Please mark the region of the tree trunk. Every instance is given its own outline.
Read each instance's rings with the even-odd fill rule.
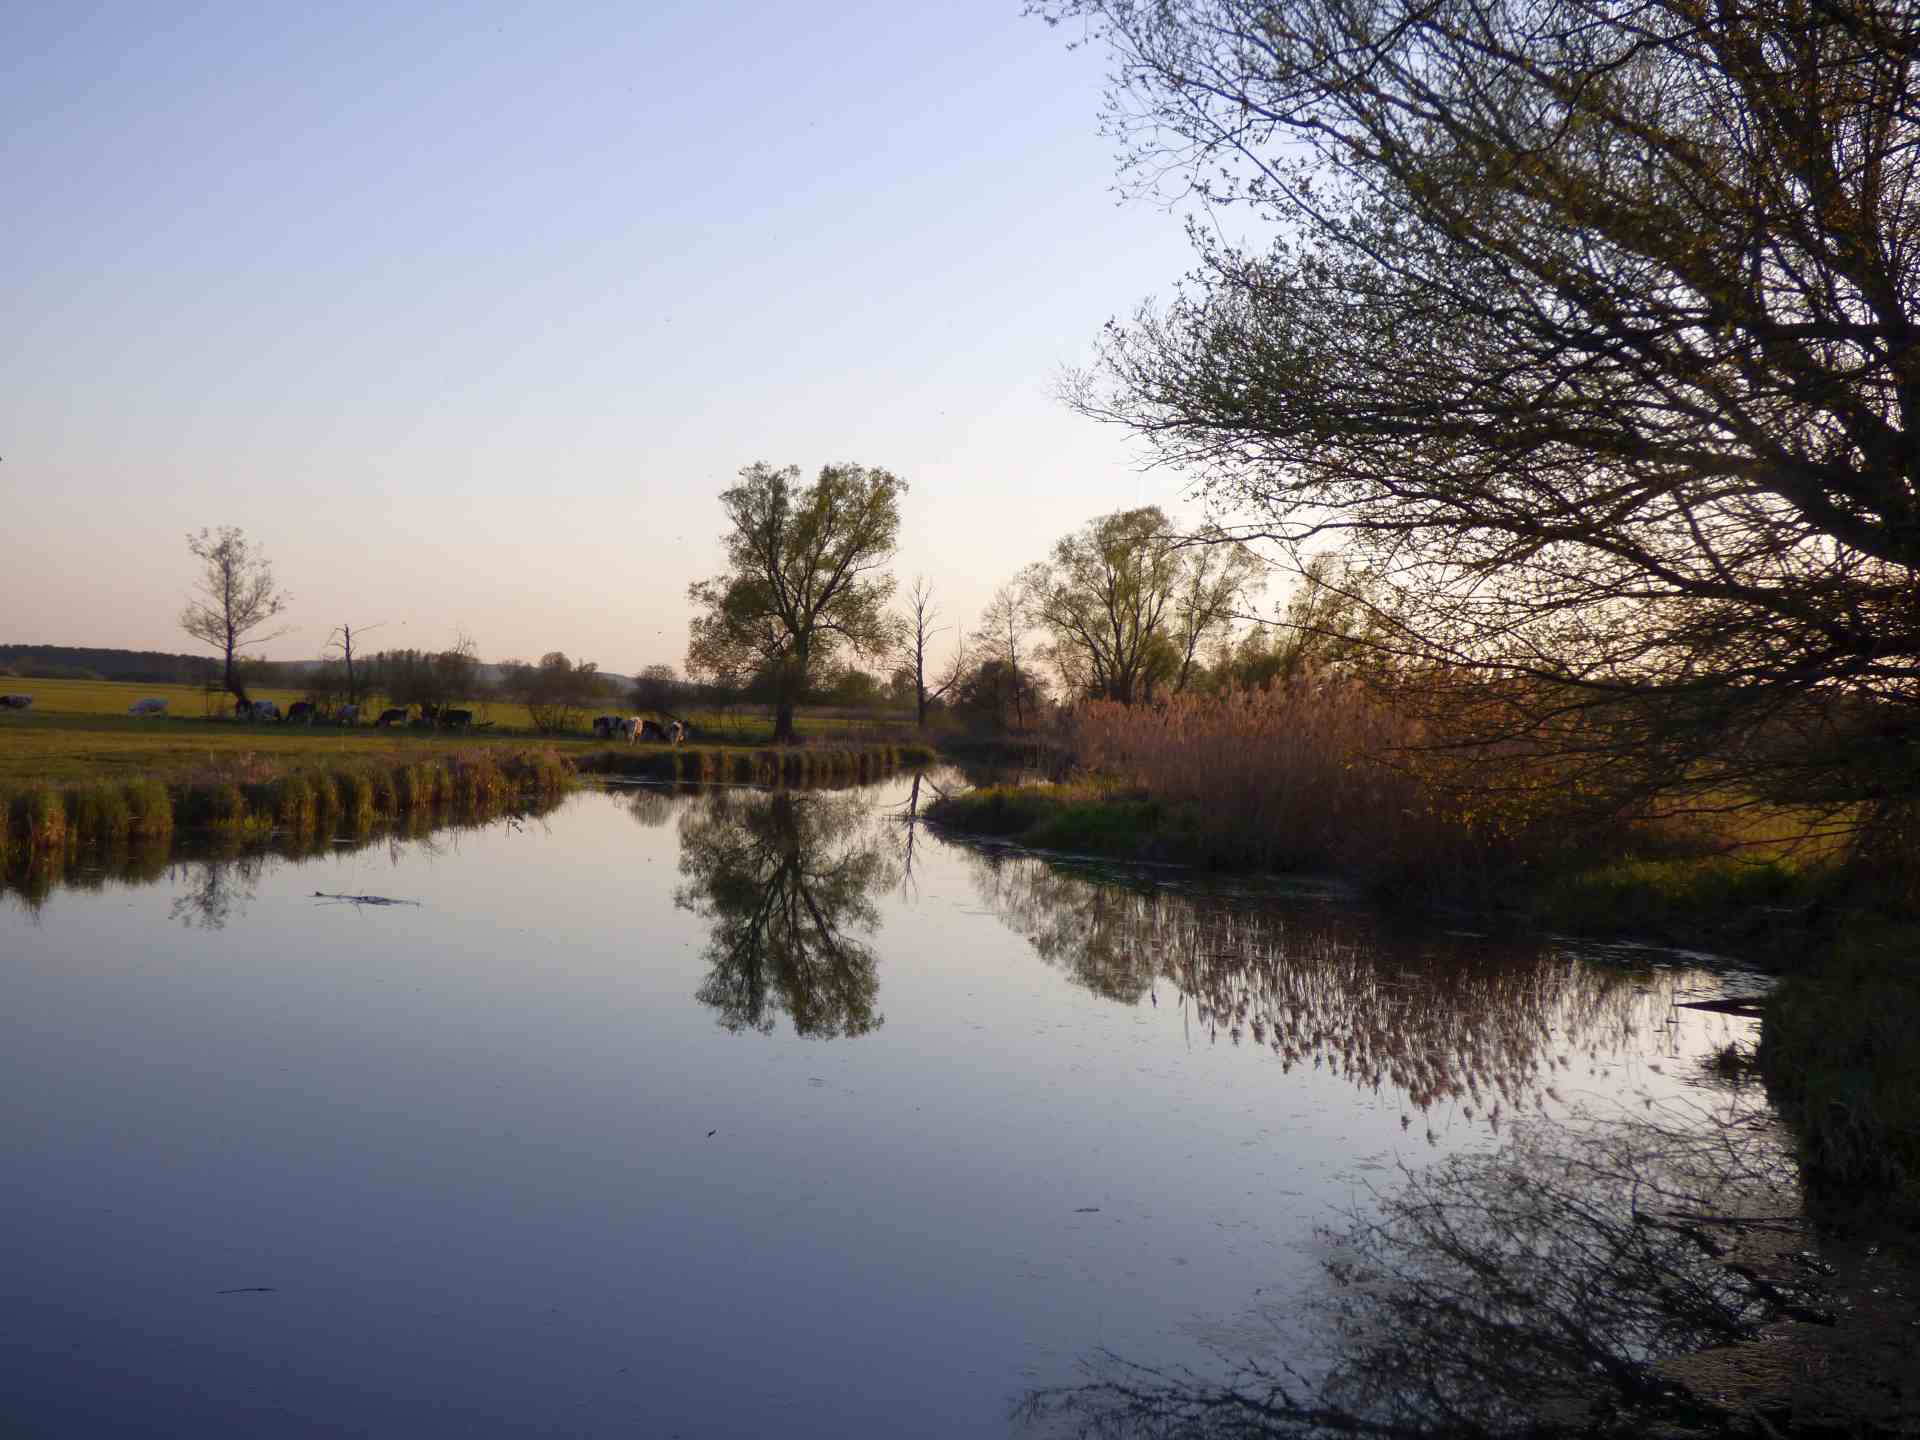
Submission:
[[[225,687],[242,706],[250,703],[246,689],[236,669],[234,649],[230,644],[226,649],[225,660]]]
[[[775,727],[772,739],[774,744],[793,743],[795,737],[794,718],[795,706],[791,699],[783,697],[776,703],[776,714]]]

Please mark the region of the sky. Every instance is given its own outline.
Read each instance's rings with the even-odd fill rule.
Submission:
[[[720,491],[749,463],[879,465],[908,481],[896,575],[931,581],[944,626],[970,626],[996,586],[1092,516],[1148,502],[1192,518],[1179,475],[1146,469],[1136,441],[1066,410],[1055,394],[1063,368],[1089,362],[1103,322],[1171,289],[1191,262],[1180,214],[1118,196],[1114,144],[1098,132],[1105,59],[1005,3],[470,5],[452,7],[14,4],[0,8],[0,245],[0,510],[13,537],[0,581],[0,641],[193,651],[177,620],[197,573],[186,533],[232,524],[263,548],[291,599],[273,658],[318,656],[335,625],[382,626],[366,643],[440,648],[466,633],[490,660],[562,651],[614,671],[685,660],[689,582],[722,571]]]

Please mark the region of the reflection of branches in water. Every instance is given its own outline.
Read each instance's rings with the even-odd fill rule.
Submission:
[[[221,930],[236,913],[243,915],[254,898],[270,857],[265,851],[225,857],[208,857],[174,866],[173,877],[181,889],[170,906],[169,917],[190,928]]]
[[[879,921],[870,894],[892,882],[892,867],[869,827],[870,816],[863,797],[722,790],[682,814],[680,871],[686,882],[676,893],[676,904],[715,923],[705,954],[712,968],[696,998],[718,1010],[727,1029],[771,1032],[779,1010],[787,1011],[798,1035],[823,1037],[862,1035],[882,1023],[874,1011],[878,982],[874,951],[849,932],[873,932]]]
[[[1416,944],[1390,937],[1364,915],[1332,909],[1276,911],[1215,896],[1193,896],[1086,880],[1029,857],[971,851],[969,861],[977,890],[1004,922],[1024,935],[1040,957],[1098,995],[1137,1004],[1162,980],[1171,982],[1210,1038],[1265,1046],[1286,1065],[1323,1065],[1362,1088],[1396,1087],[1420,1110],[1451,1100],[1498,1123],[1520,1106],[1550,1092],[1556,1051],[1600,1048],[1643,1032],[1649,1014],[1667,1002],[1649,991],[1647,973],[1576,965],[1546,947],[1429,937]]]
[[[907,799],[890,813],[896,827],[897,845],[901,871],[900,885],[903,894],[913,899],[917,894],[914,877],[915,846],[919,828],[922,785],[937,797],[944,797],[945,792],[938,783],[922,771],[914,771]]]
[[[1106,1354],[1091,1364],[1088,1384],[1030,1395],[1023,1413],[1085,1436],[1623,1436],[1710,1417],[1710,1408],[1652,1362],[1753,1336],[1761,1323],[1794,1306],[1794,1298],[1721,1254],[1725,1247],[1696,1222],[1700,1212],[1797,1216],[1798,1197],[1780,1177],[1793,1173],[1763,1112],[1741,1116],[1622,1119],[1565,1129],[1530,1120],[1497,1153],[1460,1156],[1414,1175],[1341,1234],[1327,1236],[1326,1289],[1304,1305],[1319,1363],[1294,1365],[1266,1354],[1232,1354],[1225,1379],[1151,1369]],[[1276,1339],[1290,1328],[1268,1316]]]

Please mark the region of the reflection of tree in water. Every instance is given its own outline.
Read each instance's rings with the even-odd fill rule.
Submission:
[[[1462,1155],[1415,1174],[1342,1233],[1323,1233],[1325,1287],[1286,1314],[1260,1317],[1292,1360],[1265,1353],[1231,1353],[1223,1380],[1145,1367],[1108,1355],[1092,1363],[1088,1384],[1029,1396],[1026,1414],[1087,1436],[1635,1436],[1729,1418],[1691,1390],[1663,1359],[1754,1339],[1761,1324],[1786,1316],[1816,1320],[1805,1282],[1784,1268],[1730,1258],[1743,1229],[1798,1230],[1799,1204],[1771,1119],[1756,1106],[1749,1114],[1589,1121],[1570,1128],[1530,1118],[1498,1152]]]
[[[673,816],[675,808],[673,794],[662,788],[641,786],[634,788],[627,801],[627,808],[633,819],[644,828],[658,828],[664,826]]]
[[[1392,1085],[1420,1110],[1450,1101],[1497,1124],[1520,1106],[1553,1095],[1554,1069],[1572,1065],[1565,1052],[1583,1050],[1594,1060],[1605,1046],[1644,1035],[1648,1018],[1670,1000],[1644,971],[1581,965],[1543,945],[1497,945],[1475,937],[1396,939],[1364,914],[1326,907],[1290,909],[1088,880],[1029,857],[971,852],[974,883],[987,904],[1046,961],[1098,995],[1129,1004],[1164,998],[1157,987],[1166,982],[1209,1039],[1267,1047],[1289,1068],[1298,1063],[1325,1067],[1367,1090]]]
[[[873,834],[864,797],[725,790],[682,815],[680,871],[686,882],[676,893],[676,904],[715,923],[705,954],[712,970],[697,992],[697,999],[717,1009],[727,1029],[771,1032],[781,1009],[790,1016],[797,1035],[821,1037],[862,1035],[882,1023],[874,1008],[878,987],[875,955],[852,931],[873,932],[879,919],[871,894],[892,883],[893,865]]]

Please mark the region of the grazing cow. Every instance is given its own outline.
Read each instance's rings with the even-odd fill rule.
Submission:
[[[292,703],[285,715],[285,723],[301,723],[312,724],[316,716],[316,708],[312,702],[306,701]]]
[[[15,693],[11,694],[0,695],[0,708],[25,710],[30,707],[33,698],[31,695]]]
[[[356,704],[347,704],[338,708],[334,715],[335,722],[342,726],[352,726],[357,724],[360,707]]]
[[[162,697],[150,697],[137,700],[129,708],[128,715],[143,716],[165,715],[169,701]]]
[[[668,724],[667,731],[672,743],[676,745],[683,743],[686,733],[686,729],[683,723],[677,720],[673,720]]]
[[[276,702],[268,700],[258,700],[250,702],[236,702],[236,714],[239,718],[251,721],[277,721],[281,719],[281,713]]]
[[[398,724],[403,725],[407,723],[409,716],[408,707],[393,707],[384,710],[381,714],[376,723],[378,727],[386,727]]]
[[[611,739],[616,729],[622,724],[621,718],[614,715],[604,714],[594,718],[592,722],[592,731],[596,738],[603,739]]]
[[[642,740],[658,741],[665,742],[668,737],[666,732],[658,722],[647,718],[641,724],[638,738]]]
[[[624,717],[616,717],[613,733],[619,737],[625,739],[630,745],[637,738],[641,722],[637,717],[628,718]]]
[[[453,729],[471,729],[475,713],[470,709],[457,709],[442,707],[438,713],[438,723],[442,728]]]

